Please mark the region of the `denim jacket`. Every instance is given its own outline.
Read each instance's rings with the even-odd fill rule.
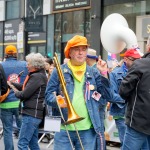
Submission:
[[[85,77],[85,81],[83,89],[83,91],[85,95],[85,99],[86,104],[89,114],[91,120],[94,128],[97,133],[99,133],[104,130],[102,125],[101,127],[101,124],[100,114],[99,111],[101,102],[103,102],[102,99],[109,101],[113,99],[113,94],[111,88],[111,86],[109,80],[102,76],[100,74],[97,69],[87,66],[86,68]],[[56,69],[55,68],[48,83],[45,95],[45,99],[47,104],[53,107],[57,108],[56,98],[54,92],[56,92],[56,95],[62,94],[60,88],[61,88],[58,76]],[[67,89],[70,100],[72,101],[73,97],[74,87],[74,83],[73,76],[71,71],[68,67],[67,64],[65,64],[61,66],[62,72],[63,72],[66,83],[66,89]],[[91,97],[94,91],[96,91],[100,93],[101,95],[100,99],[98,101]],[[90,94],[85,94],[86,91],[86,86],[88,82],[89,83],[94,86],[94,89],[89,90]],[[62,108],[62,110],[65,120],[67,120],[67,110],[66,108]]]
[[[126,76],[127,70],[125,66],[125,64],[124,64],[120,67],[118,67],[113,70],[110,74],[110,79],[113,89],[114,93],[114,97],[112,98],[116,101],[121,100],[123,100],[119,94],[119,89],[122,79]],[[112,103],[110,109],[110,113],[112,116],[123,117],[124,117],[125,113],[126,104],[125,103],[119,104],[121,103]]]

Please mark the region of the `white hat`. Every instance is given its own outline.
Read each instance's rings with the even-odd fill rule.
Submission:
[[[87,56],[88,58],[97,59],[98,58],[96,54],[96,50],[89,48],[88,47]]]

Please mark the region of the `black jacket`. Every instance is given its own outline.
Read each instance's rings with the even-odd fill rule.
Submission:
[[[6,93],[8,89],[7,80],[5,75],[4,70],[1,64],[0,65],[0,95],[2,95]]]
[[[26,85],[23,91],[19,91],[15,93],[16,97],[20,98],[22,102],[21,107],[21,113],[24,114],[29,115],[33,117],[42,119],[43,117],[44,102],[45,96],[45,92],[47,83],[47,79],[44,68],[40,70],[35,72],[30,73],[29,76],[29,80],[28,80]],[[17,87],[15,88],[22,89],[22,85],[14,83],[13,85]]]
[[[123,80],[120,87],[120,92],[119,92],[122,98],[126,100],[127,104],[126,117],[126,124],[130,127],[142,133],[150,135],[150,53],[148,53],[144,55],[142,59],[139,59],[135,61],[133,65],[129,70],[127,75]]]

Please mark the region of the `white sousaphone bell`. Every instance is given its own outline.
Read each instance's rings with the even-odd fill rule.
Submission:
[[[130,48],[137,48],[138,46],[137,39],[135,34],[128,26],[128,24],[126,20],[122,15],[116,13],[112,13],[114,14],[109,15],[104,21],[101,27],[100,36],[102,44],[105,50],[110,53],[115,54],[119,53],[125,48],[129,49]]]

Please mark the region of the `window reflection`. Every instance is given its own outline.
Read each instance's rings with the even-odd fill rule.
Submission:
[[[56,14],[55,17],[55,34],[54,38],[55,44],[55,52],[60,53],[61,49],[61,14]]]
[[[55,14],[55,48],[55,52],[58,52],[56,53],[61,54],[61,59],[63,59],[63,52],[66,44],[68,40],[70,40],[73,36],[77,34],[79,35],[86,36],[89,41],[90,39],[90,32],[91,28],[90,19],[90,10],[81,10],[77,11],[67,12]],[[60,61],[62,62],[62,60]]]
[[[88,40],[89,44],[91,43],[91,38],[90,34],[91,28],[91,22],[90,17],[91,19],[91,11],[90,10],[86,10],[85,15],[85,35]]]
[[[137,35],[136,30],[137,26],[141,28],[139,24],[137,24],[137,16],[143,16],[150,13],[150,1],[148,0],[144,0],[146,1],[139,1],[120,4],[110,5],[104,7],[104,18],[105,18],[109,15],[113,13],[118,13],[123,15],[127,21],[130,29],[134,31]],[[102,50],[103,55],[102,53],[104,59],[107,59],[107,52],[104,50]],[[118,54],[118,60],[120,56]],[[140,38],[142,38],[141,36]]]
[[[7,1],[6,6],[6,18],[9,19],[19,18],[19,13],[20,15],[19,10],[19,0],[16,0],[12,1]]]
[[[62,30],[62,34],[69,34],[73,33],[73,23],[72,19],[73,21],[72,15],[73,17],[73,12],[66,12],[68,13],[63,13],[63,17]]]
[[[73,17],[73,33],[84,33],[84,11],[75,11]]]

